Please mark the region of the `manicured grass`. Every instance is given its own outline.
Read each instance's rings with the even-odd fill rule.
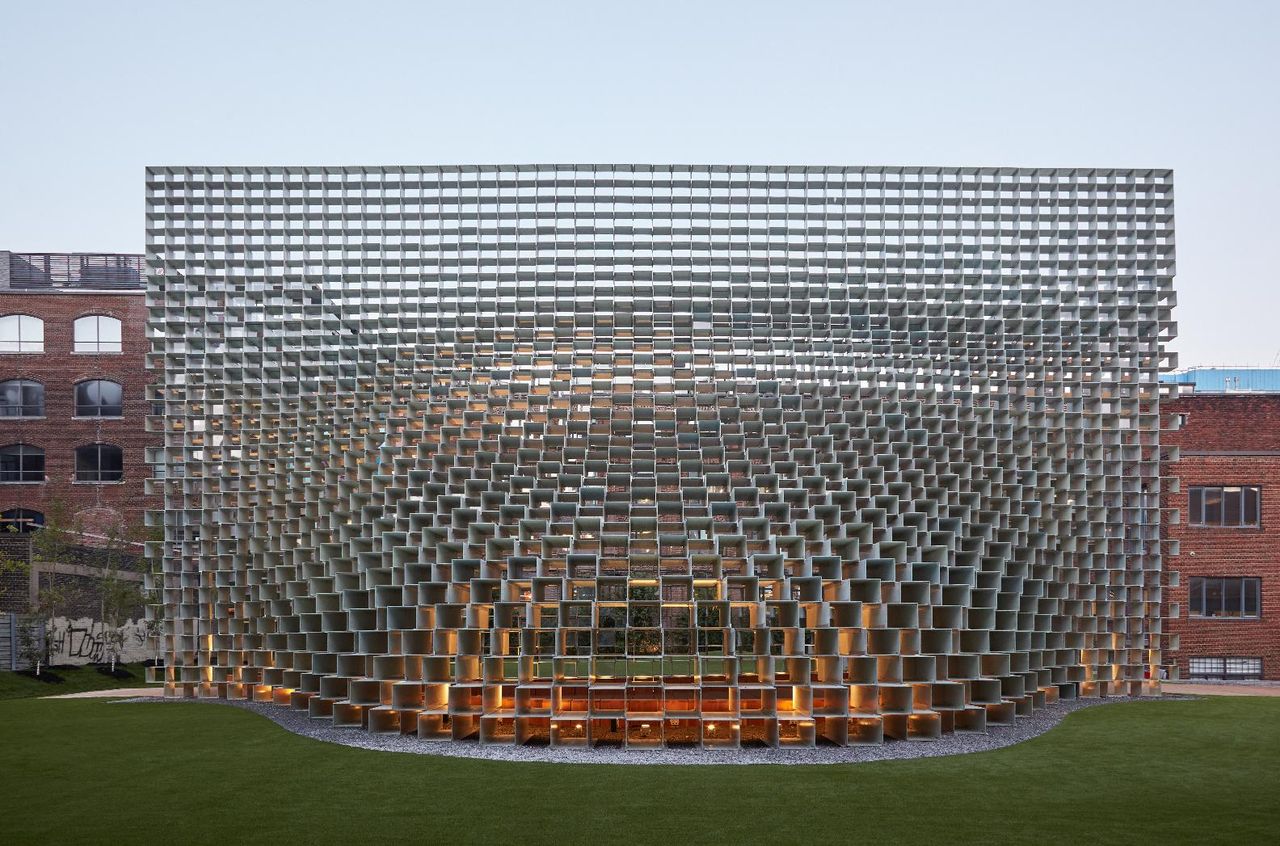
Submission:
[[[288,733],[258,715],[218,705],[29,700],[0,703],[0,796],[4,796],[5,841],[76,843],[163,842],[182,843],[600,843],[943,844],[978,843],[1271,843],[1280,825],[1280,699],[1212,697],[1201,700],[1110,705],[1074,714],[1047,735],[1001,751],[937,759],[826,767],[647,767],[517,764],[370,752],[320,743]]]
[[[0,700],[51,696],[93,690],[146,687],[145,667],[142,663],[117,664],[117,670],[127,671],[129,675],[125,678],[116,678],[98,671],[96,666],[59,667],[42,670],[41,678],[34,678],[23,673],[0,671]],[[53,682],[54,678],[60,678],[62,682]]]

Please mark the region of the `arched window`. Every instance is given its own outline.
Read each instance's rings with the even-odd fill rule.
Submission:
[[[117,318],[101,315],[89,315],[77,319],[74,324],[74,352],[117,353],[122,352],[121,331],[121,323]]]
[[[122,385],[108,380],[88,380],[75,385],[75,417],[122,417],[123,401]]]
[[[44,386],[37,381],[17,379],[0,382],[0,417],[44,417]]]
[[[44,349],[44,324],[40,318],[19,314],[0,316],[0,353],[42,353]]]
[[[86,482],[115,482],[123,479],[123,463],[122,450],[118,447],[106,444],[90,444],[75,449],[76,468],[75,481]]]
[[[41,528],[45,522],[45,516],[40,512],[22,508],[13,508],[0,512],[0,534],[7,533],[29,533]]]
[[[45,455],[42,449],[26,444],[17,443],[0,447],[0,483],[9,482],[43,482],[45,478]]]

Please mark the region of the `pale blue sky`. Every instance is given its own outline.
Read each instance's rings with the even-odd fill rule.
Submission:
[[[860,3],[784,2],[491,3],[299,2],[56,2],[0,3],[0,248],[36,251],[142,251],[143,167],[149,164],[413,164],[503,162],[698,162],[776,164],[897,164],[1173,167],[1176,173],[1181,363],[1280,364],[1280,237],[1280,140],[1280,2],[906,2]]]

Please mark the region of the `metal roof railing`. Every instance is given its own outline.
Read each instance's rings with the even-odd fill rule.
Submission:
[[[81,289],[104,290],[132,290],[145,288],[145,272],[144,257],[139,254],[55,253],[13,253],[8,253],[8,289],[13,290],[68,290]]]

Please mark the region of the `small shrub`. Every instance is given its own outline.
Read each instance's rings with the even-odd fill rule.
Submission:
[[[109,664],[99,664],[95,666],[96,671],[101,674],[117,680],[136,678],[134,674],[127,669],[120,665],[112,666]]]

